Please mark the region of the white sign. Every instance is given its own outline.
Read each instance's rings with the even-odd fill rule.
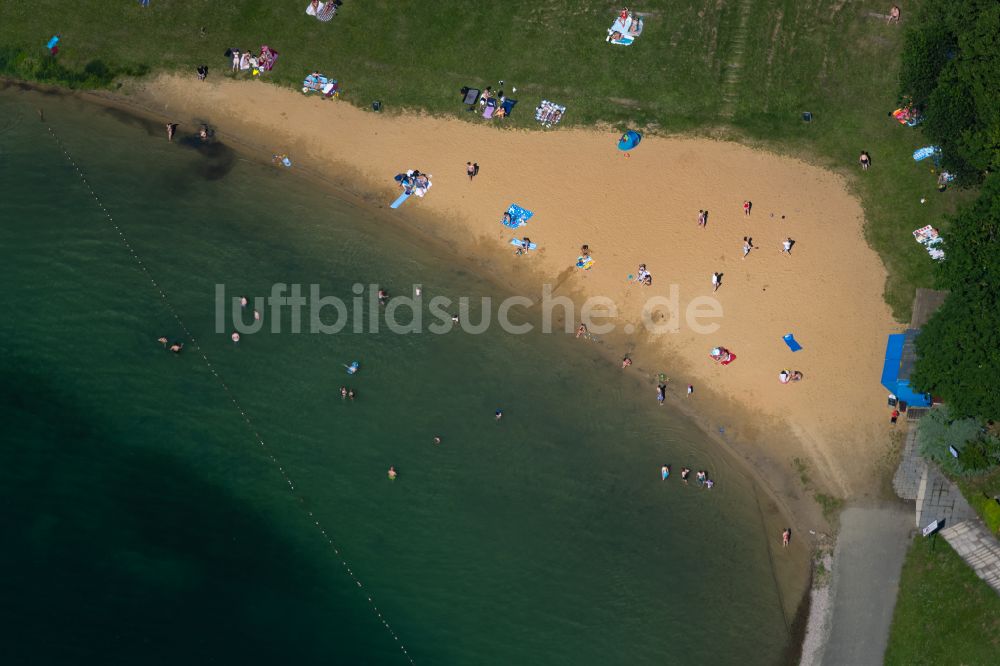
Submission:
[[[929,536],[934,533],[938,529],[940,521],[936,520],[926,526],[922,530],[922,535],[925,537]]]

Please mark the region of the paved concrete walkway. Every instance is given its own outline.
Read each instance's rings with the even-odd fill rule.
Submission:
[[[916,526],[921,529],[935,520],[941,521],[944,528],[978,517],[956,485],[946,478],[934,464],[926,464],[916,498]]]
[[[906,500],[916,500],[921,482],[927,467],[926,463],[917,449],[916,436],[918,428],[914,423],[910,428],[906,436],[902,459],[893,479],[893,487],[898,496]]]
[[[976,518],[947,527],[939,533],[972,568],[976,574],[1000,594],[1000,543],[980,520]]]
[[[913,529],[913,509],[902,503],[875,508],[848,508],[841,513],[841,527],[834,555],[832,588],[833,603],[830,632],[822,659],[823,666],[878,666],[882,664],[895,604],[902,565]]]

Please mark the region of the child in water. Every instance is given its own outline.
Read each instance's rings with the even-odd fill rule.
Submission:
[[[395,480],[397,476],[397,473],[394,467],[395,466],[390,466],[390,467],[388,471],[388,479],[391,480]]]
[[[668,479],[670,474],[671,469],[671,465],[663,465],[661,468],[661,479],[664,481]]]

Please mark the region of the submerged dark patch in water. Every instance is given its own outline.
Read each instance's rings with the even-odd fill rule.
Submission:
[[[380,640],[385,638],[346,615],[345,606],[321,579],[315,563],[301,558],[295,545],[269,529],[269,519],[174,457],[157,453],[101,422],[81,405],[80,397],[66,394],[38,373],[7,367],[0,374],[0,413],[8,426],[0,443],[0,526],[6,546],[0,550],[0,567],[7,572],[0,615],[3,662],[12,664],[207,663],[314,663],[342,658],[358,664],[368,651],[349,632],[364,632]]]

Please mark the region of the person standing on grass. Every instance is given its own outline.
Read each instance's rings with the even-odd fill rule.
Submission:
[[[752,242],[752,238],[745,236],[743,239],[744,243],[743,244],[743,253],[742,257],[744,260],[753,248]]]
[[[745,200],[743,204],[743,209],[745,216],[750,216],[751,213],[752,203],[750,200]]]
[[[721,284],[721,274],[717,272],[713,272],[712,277],[713,293],[718,291]]]
[[[892,5],[889,11],[887,18],[887,24],[892,23],[899,23],[900,19],[900,8],[896,5]]]
[[[859,163],[862,169],[866,172],[869,168],[871,163],[870,154],[866,151],[862,151],[859,157]]]

